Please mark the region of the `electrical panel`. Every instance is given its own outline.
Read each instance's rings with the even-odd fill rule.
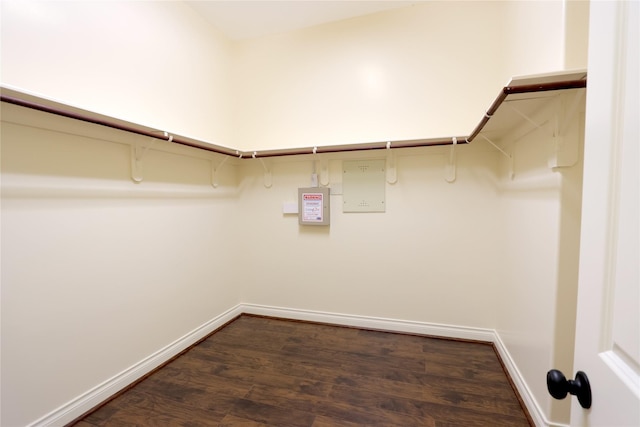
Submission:
[[[330,209],[329,188],[323,187],[313,187],[309,188],[298,188],[298,212],[300,225],[330,225]]]

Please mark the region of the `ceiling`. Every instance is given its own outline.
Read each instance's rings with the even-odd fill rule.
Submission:
[[[273,1],[268,0],[256,1],[212,1],[205,0],[201,1],[185,1],[194,9],[232,40],[241,40],[291,31],[326,23],[338,21],[396,8],[405,7],[420,2],[396,0],[376,1],[344,0],[340,1],[323,0]]]

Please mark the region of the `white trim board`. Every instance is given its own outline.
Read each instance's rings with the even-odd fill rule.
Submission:
[[[567,424],[555,423],[548,420],[537,401],[534,397],[524,378],[518,369],[516,364],[499,335],[495,330],[493,342],[499,355],[513,382],[525,404],[533,420],[537,427],[570,427]]]
[[[537,427],[569,427],[563,424],[550,423],[537,403],[504,344],[495,330],[482,328],[464,327],[441,324],[357,315],[288,308],[246,303],[241,303],[219,315],[170,344],[125,370],[32,423],[27,427],[61,426],[74,420],[141,378],[236,317],[242,314],[250,314],[295,320],[315,322],[376,330],[489,342],[495,345],[500,356],[534,421]]]
[[[243,313],[266,316],[331,324],[377,330],[436,336],[441,337],[493,342],[495,333],[493,330],[480,328],[462,327],[448,325],[377,317],[346,314],[308,310],[249,304],[241,304]]]

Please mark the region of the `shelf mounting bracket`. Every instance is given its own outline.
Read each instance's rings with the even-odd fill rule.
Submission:
[[[330,178],[328,160],[323,158],[320,162],[320,172],[319,176],[320,184],[325,187],[329,185]]]
[[[154,137],[146,146],[143,146],[139,143],[136,142],[131,144],[130,159],[131,157],[131,178],[135,183],[139,183],[143,181],[143,159],[146,154],[151,147],[155,144],[156,140]],[[163,135],[167,138],[167,142],[172,142],[174,137],[165,131]]]
[[[555,137],[555,132],[551,131],[550,131],[543,126],[549,121],[542,122],[544,123],[539,123],[537,122],[521,111],[514,106],[513,106],[511,102],[504,103],[520,116],[526,120],[528,122],[534,125],[536,129],[542,130],[550,136]]]
[[[481,134],[479,135],[483,138],[490,144],[506,157],[507,157],[508,165],[508,171],[509,177],[512,181],[513,180],[515,175],[514,170],[514,160],[513,155],[511,155],[506,152],[495,143],[487,137]]]
[[[585,91],[578,91],[574,96],[567,110],[565,107],[565,98],[561,98],[557,108],[553,142],[553,150],[548,160],[548,167],[553,168],[574,166],[578,162],[579,154],[579,139],[577,136],[567,137],[567,132],[570,125],[575,119],[584,98]]]
[[[211,184],[213,188],[217,188],[219,185],[218,174],[224,164],[229,158],[229,156],[225,156],[217,165],[218,166],[215,165],[214,160],[211,160]]]
[[[271,188],[272,186],[272,174],[262,158],[255,157],[257,156],[257,151],[253,151],[252,158],[259,160],[264,170],[263,180],[263,184],[265,188]]]
[[[391,147],[391,141],[388,141],[386,145],[387,150],[386,167],[386,182],[390,184],[396,184],[398,179],[397,176],[396,158]]]
[[[445,180],[449,183],[455,182],[456,178],[456,156],[457,138],[453,136],[452,140],[452,144],[450,149],[449,158],[447,164],[445,168]]]

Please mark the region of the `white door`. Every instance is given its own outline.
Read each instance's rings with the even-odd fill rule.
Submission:
[[[639,181],[640,96],[639,43],[640,9],[638,0],[625,1],[591,1],[590,6],[590,29],[585,141],[585,158],[578,306],[574,368],[587,374],[591,385],[593,400],[591,409],[583,409],[574,397],[572,404],[571,426],[640,426],[640,325],[639,242],[640,238]],[[564,373],[569,378],[576,373]]]

